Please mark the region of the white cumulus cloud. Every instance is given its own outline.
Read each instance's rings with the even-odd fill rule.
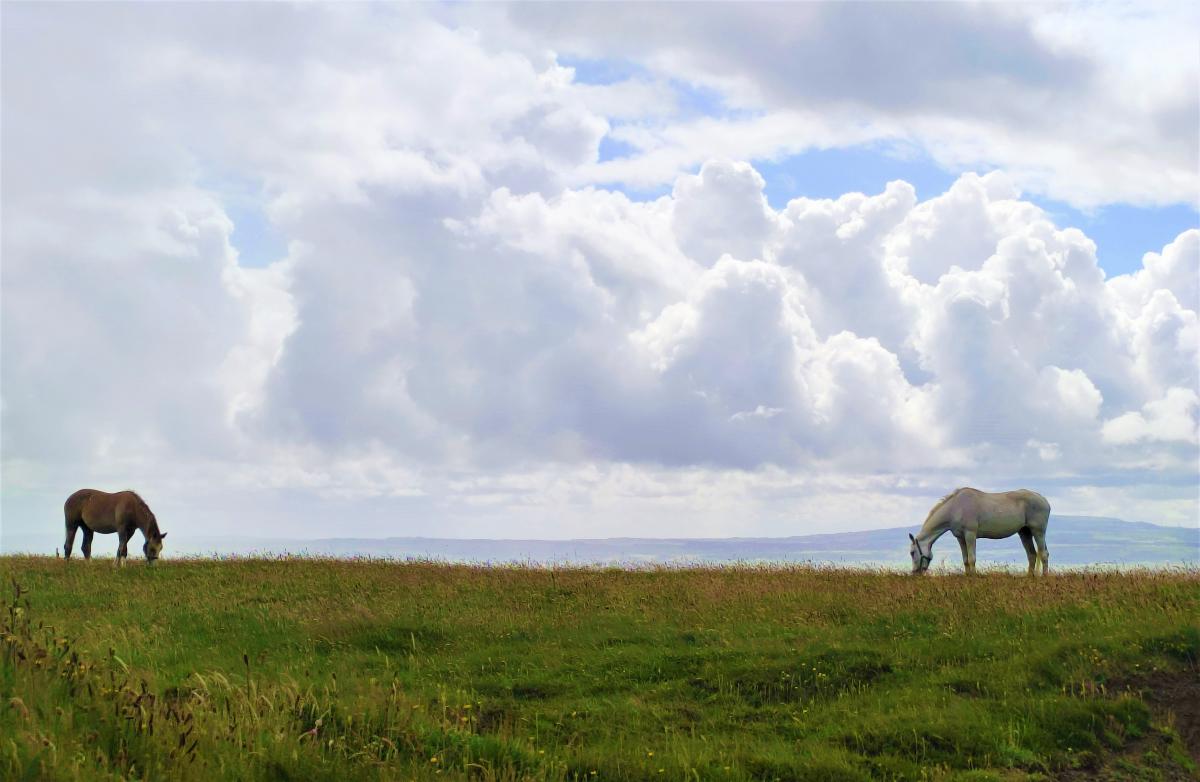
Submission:
[[[1186,522],[1196,511],[1198,230],[1147,253],[1138,273],[1105,279],[1092,241],[1025,199],[1024,157],[1009,172],[965,173],[944,192],[921,201],[910,183],[771,207],[759,172],[735,144],[691,147],[658,172],[670,189],[646,201],[608,189],[598,148],[618,122],[659,144],[673,75],[690,68],[746,113],[737,122],[775,122],[772,103],[889,108],[885,118],[955,104],[971,129],[1024,118],[1020,96],[1062,83],[1094,92],[1098,63],[1033,25],[1024,9],[924,8],[929,23],[985,41],[987,58],[962,64],[942,49],[890,76],[901,83],[961,66],[962,83],[936,78],[906,103],[850,75],[855,63],[821,43],[824,30],[849,31],[848,6],[794,6],[774,38],[762,7],[698,8],[687,48],[661,48],[661,29],[644,24],[626,54],[649,73],[603,87],[587,85],[521,32],[544,25],[583,52],[611,52],[603,18],[583,37],[554,19],[594,10],[513,6],[511,25],[471,27],[498,9],[343,6],[48,6],[7,7],[4,26],[3,443],[5,521],[40,530],[80,484],[139,488],[189,529],[244,530],[248,513],[262,529],[321,532],[332,517],[354,532],[487,535],[756,534],[911,521],[928,498],[963,482],[1001,490],[1017,482],[1065,499],[1056,509],[1093,511],[1102,500],[1127,510],[1142,496],[1159,521]],[[811,84],[770,81],[739,40],[705,51],[714,19],[745,35],[762,34],[768,59],[796,35],[821,45],[837,71],[859,86],[843,101]],[[287,249],[269,265],[255,266],[241,248],[247,199]],[[1074,174],[1070,165],[1046,174],[1050,191]],[[618,20],[661,9],[605,8]],[[999,85],[995,106],[979,99],[979,85]],[[1030,129],[1042,142],[1057,113]],[[1026,72],[1017,53],[1046,68]],[[892,60],[864,62],[868,76]]]

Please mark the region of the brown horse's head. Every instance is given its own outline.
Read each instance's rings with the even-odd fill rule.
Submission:
[[[160,532],[155,515],[142,498],[135,493],[131,492],[136,501],[135,505],[138,525],[142,531],[145,539],[143,547],[143,552],[148,562],[152,564],[160,556],[166,534]]]
[[[163,541],[168,533],[159,533],[155,532],[148,536],[143,546],[143,551],[148,562],[152,563],[159,558],[163,545]]]

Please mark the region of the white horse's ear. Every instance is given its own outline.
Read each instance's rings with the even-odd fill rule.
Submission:
[[[910,534],[909,532],[910,541],[914,542],[915,544],[915,539],[911,532]]]

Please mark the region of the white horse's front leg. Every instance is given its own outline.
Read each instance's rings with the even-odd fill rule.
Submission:
[[[964,565],[964,569],[967,575],[971,575],[975,574],[976,551],[976,533],[965,529],[961,540],[963,549]]]

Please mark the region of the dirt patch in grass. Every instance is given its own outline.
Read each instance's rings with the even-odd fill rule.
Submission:
[[[1083,767],[1060,771],[1052,777],[1063,782],[1082,782],[1086,780],[1161,780],[1165,782],[1188,781],[1199,779],[1197,771],[1200,766],[1200,668],[1190,666],[1181,671],[1156,671],[1135,677],[1110,680],[1105,687],[1112,696],[1128,693],[1135,695],[1149,706],[1158,725],[1168,724],[1175,732],[1153,729],[1146,735],[1132,739],[1120,751],[1095,755],[1090,763]]]
[[[1138,694],[1159,718],[1165,720],[1168,716],[1173,717],[1173,725],[1193,762],[1200,764],[1200,667],[1192,667],[1180,672],[1157,671],[1136,679],[1124,681],[1115,681],[1109,684],[1109,691],[1130,691]]]

